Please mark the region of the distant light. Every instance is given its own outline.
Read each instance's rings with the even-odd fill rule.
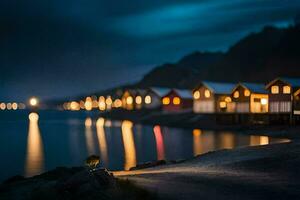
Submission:
[[[207,89],[206,89],[204,93],[204,96],[207,98],[209,98],[211,95],[210,91]]]
[[[6,108],[6,104],[5,103],[1,103],[0,105],[0,109],[3,110],[7,109]]]
[[[225,102],[230,103],[232,101],[231,97],[226,97],[225,100]]]
[[[248,97],[248,95],[249,97],[251,93],[247,88],[244,92],[244,96]]]
[[[106,105],[111,106],[112,104],[112,99],[109,95],[105,101]]]
[[[92,98],[91,97],[87,97],[85,103],[85,109],[88,111],[92,110],[93,107],[92,102]]]
[[[239,91],[235,91],[233,95],[234,98],[239,98]]]
[[[74,101],[73,100],[70,104],[70,109],[74,111],[80,110],[80,106],[78,102]]]
[[[198,91],[195,91],[193,95],[194,99],[200,99],[200,91],[196,90]]]
[[[30,98],[29,102],[31,106],[37,106],[38,104],[38,99],[34,97]]]
[[[118,108],[122,106],[122,101],[120,99],[116,99],[114,102],[114,107]]]
[[[88,127],[92,126],[92,119],[91,118],[87,118],[85,121],[85,126]]]
[[[11,103],[7,103],[6,106],[7,110],[11,110],[12,108],[12,104]]]
[[[130,105],[131,104],[133,103],[133,97],[129,96],[126,98],[126,103]]]
[[[151,96],[149,95],[148,94],[145,98],[145,103],[147,104],[151,104],[152,100]]]
[[[29,120],[35,122],[39,120],[39,115],[36,113],[30,113],[29,116]]]
[[[263,105],[267,105],[268,102],[266,98],[262,98],[261,101],[262,106]]]
[[[17,110],[18,108],[18,104],[14,102],[13,104],[12,102],[12,108],[13,110]]]

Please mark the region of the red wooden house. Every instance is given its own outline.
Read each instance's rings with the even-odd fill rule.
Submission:
[[[170,112],[178,112],[192,110],[193,104],[192,92],[188,90],[172,89],[171,91],[164,96],[163,95],[162,101],[163,111]]]

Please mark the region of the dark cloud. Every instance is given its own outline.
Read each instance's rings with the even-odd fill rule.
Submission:
[[[79,94],[85,92],[94,91],[140,79],[142,75],[157,64],[168,61],[175,61],[185,54],[195,50],[225,50],[236,41],[250,32],[257,31],[265,25],[270,24],[281,26],[289,25],[300,8],[300,1],[286,0],[235,0],[231,1],[223,0],[172,0],[132,0],[128,1],[122,0],[109,1],[97,0],[84,1],[80,0],[50,0],[36,1],[32,0],[14,1],[2,0],[0,4],[0,65],[1,69],[0,78],[0,94],[3,99],[24,99],[31,95],[36,95],[48,98]]]

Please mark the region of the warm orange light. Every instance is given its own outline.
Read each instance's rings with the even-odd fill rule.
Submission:
[[[267,105],[268,101],[266,98],[262,98],[261,101],[262,106],[263,105]]]
[[[7,110],[11,110],[12,108],[12,104],[11,103],[7,103],[6,106]]]
[[[239,91],[235,91],[233,97],[235,98],[239,98]]]
[[[70,109],[74,111],[76,110],[80,110],[80,106],[79,103],[75,102],[77,101],[72,101],[70,104]]]
[[[227,103],[225,101],[221,101],[220,104],[220,108],[226,108],[227,107]]]
[[[162,99],[162,103],[165,105],[169,105],[170,103],[170,98],[169,97],[165,97]]]
[[[118,108],[122,106],[122,101],[120,99],[116,99],[114,102],[114,107]]]
[[[290,94],[291,92],[291,87],[286,85],[286,86],[283,87],[283,93],[286,94]]]
[[[85,126],[88,127],[92,126],[92,119],[90,118],[86,118],[85,122]]]
[[[249,95],[250,97],[250,92],[247,88],[244,92],[244,96],[248,97]]]
[[[279,86],[275,85],[271,87],[271,93],[274,94],[278,94],[279,92]]]
[[[178,97],[174,97],[173,100],[173,104],[175,105],[179,105],[181,103],[181,99]]]
[[[151,96],[147,95],[145,98],[145,103],[147,104],[151,104],[152,100]]]
[[[210,91],[207,89],[206,89],[204,93],[204,96],[207,98],[209,98],[211,95]]]
[[[13,104],[12,102],[12,108],[13,110],[17,110],[18,108],[18,104],[14,102]]]
[[[5,103],[1,103],[0,105],[0,109],[3,110],[7,109],[6,108],[6,104]]]
[[[34,122],[38,121],[39,117],[40,116],[36,113],[30,113],[29,116],[29,120],[33,122]]]
[[[92,102],[92,98],[91,97],[87,97],[85,103],[85,109],[88,111],[92,110],[93,107]]]
[[[112,99],[109,95],[105,101],[106,105],[111,106],[112,104]]]
[[[37,106],[38,104],[38,99],[34,97],[32,97],[29,101],[30,105],[33,106]]]
[[[136,96],[135,100],[136,104],[142,104],[142,97],[140,96]]]
[[[133,104],[133,97],[132,96],[128,96],[126,99],[126,103],[130,105]]]
[[[233,101],[232,100],[230,97],[226,97],[225,100],[225,102],[229,103]]]
[[[200,91],[196,90],[198,91],[195,91],[193,95],[194,99],[200,99]]]

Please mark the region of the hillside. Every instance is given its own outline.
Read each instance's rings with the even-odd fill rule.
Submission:
[[[228,81],[234,82],[241,81],[247,81],[266,82],[278,76],[296,76],[300,77],[300,72],[299,68],[300,64],[300,26],[295,26],[283,29],[271,27],[266,27],[261,31],[257,33],[253,33],[242,39],[234,45],[225,53],[203,53],[197,52],[185,57],[176,63],[162,65],[156,68],[146,75],[138,85],[147,86],[184,87],[192,88],[199,80],[205,80]]]

